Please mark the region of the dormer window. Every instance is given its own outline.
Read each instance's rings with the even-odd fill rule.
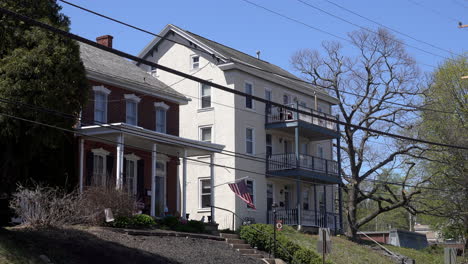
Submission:
[[[191,70],[194,70],[199,68],[200,64],[200,56],[198,55],[192,55],[191,58]]]
[[[126,123],[132,125],[138,125],[138,103],[140,102],[141,98],[140,98],[134,94],[125,94],[124,97],[126,101]]]
[[[154,104],[156,109],[156,129],[155,127],[156,132],[165,133],[166,133],[167,123],[167,111],[169,108],[169,106],[163,102],[158,102]]]
[[[103,86],[95,86],[93,87],[94,95],[94,121],[99,124],[106,123],[107,123],[107,114],[108,102],[107,98],[111,91]]]

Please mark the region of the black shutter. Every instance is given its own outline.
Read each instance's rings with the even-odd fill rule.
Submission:
[[[86,153],[86,170],[85,181],[85,185],[90,186],[92,183],[92,179],[94,167],[94,154],[90,151]]]
[[[144,188],[144,161],[143,159],[139,159],[137,163],[137,195],[138,199],[143,199],[145,194],[144,191],[145,191]]]
[[[127,183],[127,178],[126,180],[127,176],[126,173],[127,163],[125,157],[123,160],[123,170],[122,175],[123,187],[125,187]]]
[[[107,186],[105,187],[109,187],[114,186],[112,181],[109,180],[114,179],[113,175],[114,169],[113,171],[114,160],[114,156],[112,155],[108,155],[106,159],[106,171],[107,169],[106,182]],[[114,182],[115,184],[115,181]]]

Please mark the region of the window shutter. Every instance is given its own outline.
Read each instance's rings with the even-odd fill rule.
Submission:
[[[85,185],[90,186],[92,182],[92,179],[94,167],[94,154],[90,151],[86,153],[86,166]]]
[[[106,158],[106,170],[107,168],[106,182],[107,186],[105,187],[110,186],[108,187],[112,186],[113,182],[110,181],[110,179],[113,179],[114,167],[113,169],[114,163],[114,156],[112,155],[108,155]]]
[[[145,160],[141,159],[137,161],[137,196],[139,200],[143,200],[145,194],[144,191],[144,161]]]

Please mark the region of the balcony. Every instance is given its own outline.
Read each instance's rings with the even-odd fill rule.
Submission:
[[[340,227],[340,219],[339,214],[332,212],[322,212],[311,210],[301,210],[301,225],[311,227],[316,227],[329,228],[333,230],[338,230]],[[282,223],[288,225],[298,225],[298,209],[276,209],[276,220],[282,220]],[[270,210],[268,213],[268,223],[273,223],[274,219],[274,213]]]
[[[338,165],[336,161],[321,158],[303,154],[299,154],[299,162],[296,161],[296,157],[294,153],[283,153],[281,154],[275,154],[267,155],[266,160],[267,164],[266,168],[268,176],[272,177],[276,176],[296,178],[300,176],[302,180],[308,180],[312,182],[331,183],[341,183],[341,180],[339,176]]]
[[[314,116],[298,113],[294,111],[280,107],[270,105],[266,103],[265,129],[275,129],[290,133],[294,133],[294,127],[300,127],[300,135],[316,140],[322,140],[339,138],[339,133],[337,129],[337,123]],[[290,104],[286,106],[302,111],[337,121],[337,118],[331,115],[316,111],[316,110],[295,104]]]

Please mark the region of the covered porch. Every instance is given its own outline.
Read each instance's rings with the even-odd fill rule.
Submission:
[[[210,156],[210,178],[214,178],[214,153],[222,150],[225,146],[183,138],[122,123],[80,127],[79,132],[84,135],[79,138],[79,186],[81,192],[88,185],[94,183],[110,185],[117,189],[125,190],[134,195],[140,203],[145,205],[146,212],[153,216],[163,216],[167,214],[186,216],[187,202],[187,161],[190,157],[203,155]],[[179,175],[178,166],[182,166],[182,175]],[[211,218],[214,222],[214,211]]]

